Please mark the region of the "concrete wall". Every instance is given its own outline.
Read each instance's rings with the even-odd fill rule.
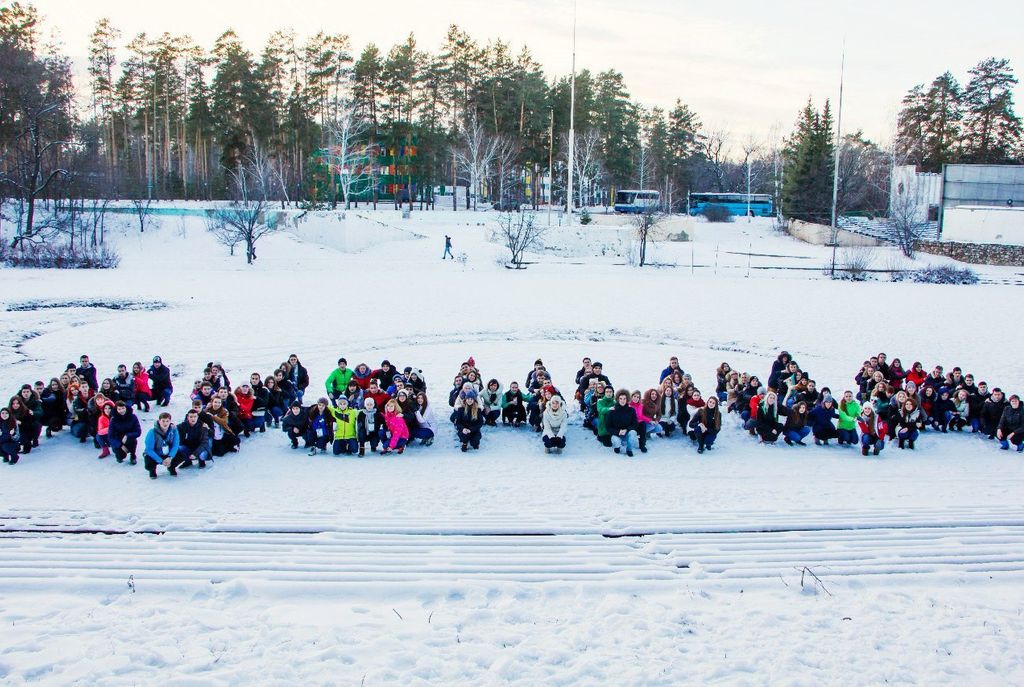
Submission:
[[[804,242],[817,245],[831,245],[832,235],[832,227],[796,220],[791,220],[786,230],[787,234]],[[836,234],[838,247],[874,247],[888,245],[877,239],[841,229]]]
[[[944,242],[978,243],[1012,245],[1024,246],[1024,207],[1003,207],[959,206],[947,208],[945,212],[941,237]]]
[[[892,170],[890,200],[890,216],[899,215],[905,215],[904,208],[912,209],[914,217],[923,222],[929,220],[929,207],[939,207],[942,196],[942,175],[934,173],[918,173],[916,166],[909,165],[896,167]]]
[[[926,253],[948,257],[966,263],[1021,267],[1024,263],[1024,246],[1018,246],[995,244],[980,244],[972,243],[919,241],[916,245],[917,250]]]

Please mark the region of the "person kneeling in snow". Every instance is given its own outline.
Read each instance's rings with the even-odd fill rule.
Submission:
[[[868,455],[869,449],[873,447],[873,454],[877,456],[884,449],[887,426],[870,404],[864,404],[857,422],[861,432],[861,450],[863,457]]]
[[[1024,452],[1024,408],[1018,395],[1014,394],[1009,399],[1009,403],[1003,411],[997,431],[997,437],[1003,450],[1008,450],[1011,443],[1016,446],[1018,452]]]
[[[547,453],[555,452],[560,454],[566,445],[566,431],[568,424],[568,415],[564,407],[564,400],[559,396],[553,396],[548,403],[542,417],[543,432],[542,439]]]
[[[403,451],[410,438],[410,433],[403,414],[403,409],[397,400],[391,398],[385,406],[384,418],[390,438],[389,443],[382,451],[382,455],[390,454],[395,449],[400,455]]]
[[[453,419],[461,446],[462,452],[466,452],[470,445],[475,450],[480,448],[481,430],[484,420],[478,404],[476,391],[469,389],[461,393],[461,406],[455,411]]]
[[[709,397],[705,405],[695,412],[689,423],[698,443],[698,453],[702,453],[706,450],[711,450],[714,442],[721,428],[721,416],[717,395]]]
[[[349,408],[348,401],[345,396],[340,396],[336,401],[336,406],[328,409],[334,419],[334,430],[333,455],[339,455],[343,454],[350,455],[356,453],[358,449],[357,434],[357,422],[358,414],[357,410]]]
[[[282,429],[287,435],[291,443],[291,449],[299,449],[299,438],[304,439],[307,449],[311,444],[310,440],[306,437],[308,426],[308,421],[307,414],[298,400],[294,400],[291,404],[289,412],[283,417],[281,423]]]
[[[163,412],[159,416],[154,426],[148,433],[145,439],[144,464],[151,479],[157,479],[156,469],[158,465],[164,465],[172,476],[177,476],[176,468],[186,460],[178,455],[179,443],[179,436],[176,428],[172,422],[170,413]]]

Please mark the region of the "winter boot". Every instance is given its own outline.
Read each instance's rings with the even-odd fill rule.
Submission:
[[[206,461],[202,459],[198,459],[198,468],[203,470],[206,466]]]
[[[397,449],[397,453],[400,455],[403,454],[405,448],[404,446]]]
[[[868,456],[869,452],[869,448],[867,445],[863,445],[862,448],[861,453],[862,451],[862,456]]]
[[[700,443],[698,447],[698,454],[703,454],[705,450],[705,447],[703,443]]]
[[[53,434],[52,429],[48,427],[46,430],[45,435],[47,439],[52,438]]]
[[[313,445],[308,453],[309,456],[315,456],[317,453],[317,447]]]
[[[785,438],[784,436],[784,441],[788,446],[792,446],[793,444],[792,440],[787,436]]]
[[[10,458],[9,463],[11,465],[13,465],[17,464],[19,460],[19,455],[15,454]]]
[[[874,447],[873,451],[873,455],[877,456],[879,455],[881,450],[880,446],[876,444]]]
[[[463,442],[461,446],[461,451],[464,453],[468,451],[468,443]]]
[[[365,456],[365,446],[361,444],[358,451],[358,455],[361,457]]]
[[[129,461],[131,465],[136,465],[137,463],[137,457],[134,453],[130,455]]]
[[[908,443],[908,447],[910,450],[914,450],[915,446],[914,444],[915,444],[914,440],[909,440]]]
[[[110,451],[109,447],[104,446],[102,449],[101,453],[99,454],[98,459],[103,459],[109,456],[111,452]]]
[[[157,479],[157,475],[155,469],[155,468],[149,471],[149,476],[151,480],[155,480]]]
[[[177,470],[173,467],[169,467],[168,470],[170,475],[174,476],[178,476]]]
[[[613,449],[615,454],[621,454],[621,448],[617,447],[616,447]]]
[[[905,443],[904,439],[900,439],[898,443],[898,447],[901,451],[905,449]]]
[[[263,426],[261,426],[259,430],[261,434],[262,433],[265,433],[266,429],[265,425]]]
[[[626,454],[628,458],[629,457],[633,457],[634,455],[632,451],[633,450],[627,450]]]

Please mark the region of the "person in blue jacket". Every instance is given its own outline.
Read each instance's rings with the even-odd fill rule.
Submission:
[[[823,398],[809,413],[809,420],[816,445],[827,445],[831,439],[838,439],[838,431],[834,423],[838,416],[836,412],[834,399],[830,395]]]
[[[144,457],[145,467],[151,479],[157,479],[156,469],[158,465],[164,465],[172,476],[177,476],[176,468],[187,459],[179,457],[179,448],[180,444],[177,429],[173,424],[171,414],[163,411],[159,416],[154,426],[146,435]]]
[[[677,372],[681,375],[685,374],[679,363],[678,357],[672,356],[670,359],[668,367],[662,370],[660,376],[659,383],[676,372]]]
[[[152,396],[158,406],[168,406],[170,401],[173,390],[170,369],[163,364],[161,356],[154,356],[152,364],[147,371],[150,379],[152,391]]]
[[[115,411],[109,422],[108,442],[115,455],[117,462],[121,463],[130,455],[130,464],[135,465],[137,461],[137,443],[142,433],[139,421],[129,404],[120,399],[115,406]]]

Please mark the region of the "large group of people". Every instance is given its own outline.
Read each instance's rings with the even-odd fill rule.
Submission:
[[[727,417],[737,414],[737,424],[762,443],[804,446],[810,437],[816,445],[858,446],[864,456],[881,454],[888,442],[913,451],[924,432],[969,432],[997,442],[1002,449],[1024,452],[1024,409],[1017,394],[1008,395],[954,366],[948,373],[939,365],[926,372],[919,361],[905,369],[900,359],[882,353],[865,360],[854,377],[852,387],[837,395],[817,381],[785,350],[774,361],[764,382],[755,374],[735,370],[725,361],[715,370],[716,390],[704,396],[675,356],[660,373],[657,384],[644,391],[614,387],[601,362],[586,357],[576,374],[571,404],[553,382],[542,360],[538,358],[521,383],[512,379],[506,388],[496,377],[485,381],[472,356],[461,364],[447,397],[454,437],[463,452],[479,450],[485,429],[500,426],[538,433],[547,454],[565,451],[571,412],[578,408],[582,425],[602,445],[628,457],[648,452],[651,440],[686,436],[700,455],[713,449]],[[189,392],[190,406],[176,425],[169,411],[163,409],[145,434],[138,414],[170,406],[174,391],[172,373],[157,355],[149,366],[118,364],[113,376],[102,378],[86,354],[47,383],[23,384],[0,412],[0,456],[12,466],[38,446],[43,433],[49,439],[66,429],[81,444],[91,440],[101,460],[113,456],[118,463],[137,464],[140,441],[145,469],[154,480],[161,465],[173,476],[182,468],[205,468],[210,461],[239,452],[245,438],[278,427],[287,437],[292,449],[305,448],[310,455],[402,454],[410,445],[431,446],[439,429],[422,370],[409,366],[400,369],[385,358],[376,369],[362,362],[351,368],[343,357],[325,381],[325,395],[306,404],[310,375],[294,353],[269,374],[251,373],[247,382],[233,387],[222,364],[210,361]]]

